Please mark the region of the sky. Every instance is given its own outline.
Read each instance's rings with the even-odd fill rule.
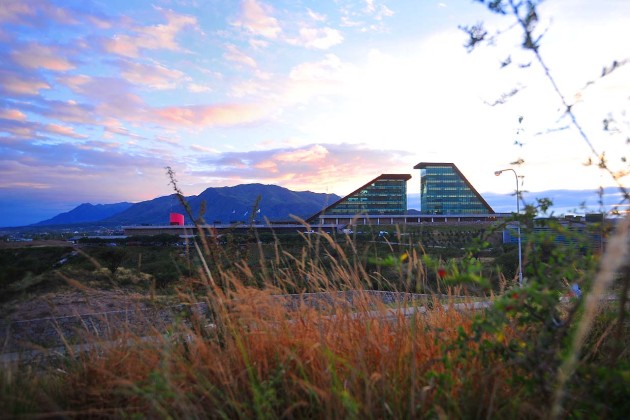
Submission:
[[[494,197],[514,192],[516,179],[510,172],[496,178],[497,169],[513,168],[519,173],[521,191],[576,190],[593,192],[600,186],[615,186],[611,177],[585,161],[595,159],[590,147],[563,116],[561,101],[532,55],[519,47],[523,39],[509,16],[492,15],[482,4],[468,0],[133,0],[0,0],[0,226],[18,226],[38,222],[87,202],[94,204],[141,201],[172,193],[165,167],[173,167],[181,191],[192,196],[208,188],[250,183],[275,184],[291,189],[346,195],[382,173],[410,173],[409,193],[419,192],[419,171],[412,168],[419,162],[454,162],[480,193]],[[544,34],[539,51],[597,153],[605,152],[613,171],[629,168],[620,158],[629,155],[630,62],[602,78],[602,68],[630,59],[630,2],[625,0],[548,0],[539,7],[537,34]],[[491,34],[502,31],[493,44],[470,52],[464,47],[468,36],[458,27],[484,22]],[[612,120],[604,131],[603,119]]]

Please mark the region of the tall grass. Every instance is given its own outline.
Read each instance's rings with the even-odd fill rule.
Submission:
[[[202,232],[204,241],[194,247],[204,264],[198,264],[198,275],[180,284],[179,299],[188,303],[205,302],[210,309],[211,319],[193,316],[164,331],[131,334],[106,348],[80,353],[74,358],[42,370],[5,368],[2,372],[0,411],[8,416],[232,418],[398,418],[430,417],[459,418],[547,417],[554,405],[554,391],[565,390],[557,415],[596,415],[621,416],[629,412],[627,400],[629,357],[626,349],[615,356],[616,366],[610,366],[607,353],[592,357],[594,350],[628,344],[627,335],[614,335],[604,322],[585,338],[575,334],[575,324],[583,312],[580,301],[574,300],[567,306],[559,305],[558,292],[534,277],[526,288],[511,287],[494,299],[494,306],[487,311],[457,310],[449,300],[435,295],[422,311],[409,311],[404,304],[386,304],[366,291],[366,285],[386,285],[389,290],[409,291],[410,282],[423,291],[432,288],[457,295],[456,287],[466,281],[480,287],[478,268],[470,259],[447,265],[448,273],[444,280],[432,273],[444,263],[424,256],[419,244],[402,253],[383,256],[371,271],[351,237],[336,238],[328,234],[304,235],[300,252],[286,252],[277,240],[270,255],[257,241],[243,249],[231,243],[220,244]],[[594,272],[572,262],[564,262],[562,275],[596,276]],[[556,275],[552,263],[538,264],[543,275]],[[609,386],[607,393],[592,392],[593,381]],[[563,367],[564,381],[557,386],[558,370],[568,362],[571,374]],[[323,292],[327,299],[315,299],[306,292]],[[353,290],[352,302],[338,290]],[[593,322],[599,313],[587,310],[586,314]],[[614,321],[620,318],[612,311],[604,312]],[[573,336],[580,346],[571,346]]]

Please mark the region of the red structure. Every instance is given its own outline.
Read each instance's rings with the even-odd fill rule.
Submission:
[[[175,213],[170,213],[170,225],[178,225],[183,226],[184,224],[184,216],[183,214]]]

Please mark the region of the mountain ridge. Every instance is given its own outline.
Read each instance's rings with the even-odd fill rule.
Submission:
[[[77,224],[91,222],[96,222],[105,219],[121,212],[133,205],[134,203],[124,202],[109,204],[99,204],[83,203],[68,212],[61,213],[51,218],[29,225],[33,227]]]
[[[248,221],[254,212],[255,220],[268,220],[272,221],[291,220],[295,217],[305,219],[341,198],[335,194],[317,193],[309,191],[295,191],[275,185],[253,183],[226,187],[210,187],[198,194],[185,197],[195,219],[202,217],[207,223],[218,222],[227,223],[235,221]],[[75,223],[96,222],[111,225],[156,224],[168,224],[170,212],[185,214],[186,224],[193,222],[175,193],[135,203],[96,204],[84,203],[67,212],[28,226],[37,227],[60,225],[69,225]],[[204,205],[205,202],[205,213],[201,215],[200,211]]]

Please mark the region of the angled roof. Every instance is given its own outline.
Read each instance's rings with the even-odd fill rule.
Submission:
[[[410,174],[381,174],[381,175],[368,182],[362,186],[358,188],[349,194],[338,200],[324,209],[317,213],[311,216],[305,220],[309,221],[323,214],[329,210],[345,200],[349,197],[357,193],[366,188],[376,181],[385,180],[402,180],[407,181],[412,178]]]
[[[469,188],[487,209],[488,209],[490,214],[494,214],[495,212],[492,208],[481,195],[473,186],[467,179],[454,163],[448,162],[420,162],[414,166],[414,169],[424,169],[429,167],[433,167],[446,166],[451,167],[461,178]]]

